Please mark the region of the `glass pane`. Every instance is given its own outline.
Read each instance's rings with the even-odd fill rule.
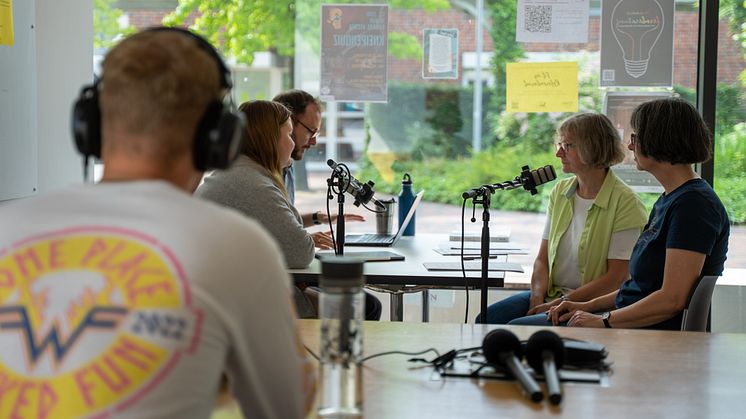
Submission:
[[[731,0],[720,0],[721,14],[718,45],[717,70],[716,122],[715,133],[714,166],[715,175],[714,182],[715,189],[729,213],[731,221],[739,225],[732,226],[728,258],[726,262],[726,269],[746,269],[746,247],[743,242],[746,238],[746,230],[742,226],[746,220],[746,62],[746,10],[741,1]]]

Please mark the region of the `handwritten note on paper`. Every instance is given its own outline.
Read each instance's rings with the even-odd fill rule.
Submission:
[[[506,110],[510,112],[576,112],[578,108],[578,62],[531,62],[529,63],[508,63],[506,71],[507,75]]]
[[[12,6],[12,0],[0,0],[0,45],[5,45],[10,46],[14,45],[13,19]]]

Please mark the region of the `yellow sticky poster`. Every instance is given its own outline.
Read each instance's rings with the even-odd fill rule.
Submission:
[[[12,0],[0,0],[0,45],[12,46],[14,44],[13,21],[12,4]]]
[[[506,111],[511,112],[578,112],[578,62],[528,62],[526,63],[508,63],[506,71]]]

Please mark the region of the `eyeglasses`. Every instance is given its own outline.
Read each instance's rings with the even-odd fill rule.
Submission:
[[[575,143],[560,142],[556,142],[555,145],[557,151],[561,150],[566,153],[567,152],[574,147],[575,147]]]
[[[631,133],[630,136],[630,144],[631,146],[635,146],[637,141],[637,134],[635,133]]]
[[[311,137],[309,138],[313,139],[317,137],[319,133],[318,131],[313,129],[309,127],[297,118],[293,118],[294,122],[295,121],[305,128],[311,135]]]

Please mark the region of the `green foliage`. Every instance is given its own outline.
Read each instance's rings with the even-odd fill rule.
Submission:
[[[445,159],[441,158],[429,159],[425,161],[403,160],[396,161],[392,166],[397,175],[392,183],[385,182],[371,165],[362,165],[360,177],[376,181],[376,190],[392,194],[398,194],[400,190],[400,175],[406,172],[411,174],[416,187],[427,189],[426,198],[431,201],[460,205],[462,201],[461,193],[468,189],[482,185],[511,180],[519,173],[521,167],[527,164],[533,168],[553,163],[556,159],[550,151],[527,156],[514,148],[508,147],[494,146],[469,158]],[[551,188],[541,188],[540,195],[535,196],[519,191],[502,191],[495,194],[492,199],[492,207],[505,210],[542,211],[545,207],[547,194]]]
[[[744,93],[744,88],[737,83],[732,85],[721,83],[717,86],[716,98],[717,102],[716,107],[715,122],[716,126],[715,128],[716,142],[724,135],[732,130],[735,125],[746,120],[746,110],[744,103],[746,103],[746,93]],[[674,91],[687,101],[691,103],[696,103],[696,90],[678,85],[674,85]]]
[[[283,56],[293,57],[294,52],[295,31],[301,34],[312,50],[318,52],[320,32],[320,5],[327,2],[320,0],[307,0],[303,1],[281,0],[179,0],[179,4],[173,13],[164,18],[164,24],[169,26],[184,25],[192,17],[196,17],[190,28],[205,36],[213,45],[219,45],[224,54],[232,57],[239,63],[251,65],[255,51],[273,51]],[[412,58],[421,55],[421,50],[416,37],[402,33],[390,32],[389,37],[390,52],[397,58]],[[430,12],[451,8],[448,0],[396,0],[388,2],[391,8],[404,9],[421,8]],[[379,4],[381,1],[335,0],[333,4]]]
[[[295,11],[293,6],[296,2],[289,0],[254,0],[250,1],[234,0],[180,0],[174,12],[165,17],[163,23],[168,26],[184,25],[191,16],[196,17],[190,28],[206,37],[212,44],[221,46],[221,50],[241,63],[252,64],[254,52],[272,50],[281,55],[292,56],[293,52]]]
[[[728,18],[730,29],[733,33],[733,37],[740,45],[745,55],[746,53],[746,1],[740,0],[720,0],[719,8],[722,16]]]
[[[467,155],[470,149],[473,125],[473,88],[453,85],[390,82],[388,91],[389,99],[388,103],[375,103],[367,105],[367,121],[370,126],[369,134],[385,145],[387,150],[397,153],[410,155],[414,159],[436,158],[440,157],[453,158]],[[489,144],[493,142],[484,118],[482,131],[483,144]],[[488,102],[491,92],[483,92],[483,101]]]
[[[746,121],[733,126],[733,130],[721,136],[715,144],[715,178],[714,183],[715,189],[729,213],[732,222],[741,223],[746,222]]]
[[[515,22],[517,13],[515,0],[495,0],[488,2],[486,9],[491,19],[492,23],[490,27],[489,33],[494,45],[493,55],[491,66],[494,75],[495,83],[494,94],[491,98],[490,104],[492,109],[499,113],[505,107],[505,96],[506,64],[515,62],[524,57],[524,52],[519,43],[515,41],[516,37],[515,24],[503,24],[506,22]]]
[[[94,0],[93,9],[94,49],[107,49],[113,45],[117,40],[124,36],[134,32],[134,27],[128,25],[127,27],[120,27],[119,19],[123,16],[122,10],[112,7],[116,0]]]
[[[416,59],[422,56],[422,48],[419,41],[416,36],[408,34],[396,32],[390,32],[388,36],[388,51],[390,55],[398,59]]]

